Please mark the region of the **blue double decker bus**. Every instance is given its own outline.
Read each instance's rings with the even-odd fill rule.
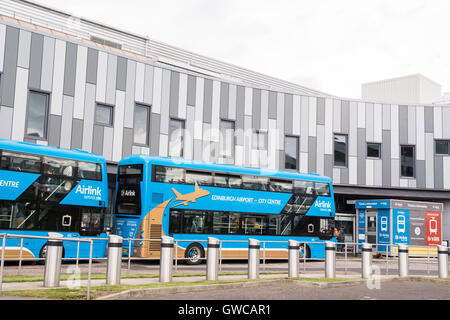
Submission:
[[[12,235],[48,237],[49,232],[56,232],[70,238],[107,238],[103,226],[105,212],[108,202],[108,193],[106,161],[103,157],[78,150],[70,150],[21,142],[0,139],[0,232]],[[24,238],[22,244],[20,238],[8,238],[6,242],[5,259],[18,259],[21,253],[24,259],[35,259],[44,258],[46,253],[46,239]],[[70,258],[80,258],[89,258],[89,243],[70,241],[63,241],[63,258]],[[93,241],[93,258],[104,258],[107,240]]]
[[[132,241],[129,248],[128,241],[124,241],[124,255],[131,255],[135,257],[160,258],[160,242],[147,239],[159,239],[164,235],[173,237],[176,242],[177,257],[186,259],[188,263],[197,264],[206,256],[206,241],[209,236],[223,240],[221,254],[222,258],[240,259],[247,258],[248,238],[254,238],[265,242],[265,258],[287,258],[287,239],[298,240],[301,244],[301,255],[313,258],[325,258],[324,240],[333,240],[335,208],[331,179],[319,175],[241,167],[180,159],[165,158],[142,155],[134,155],[121,160],[118,166],[115,207],[115,229],[117,234],[130,239],[143,239]]]

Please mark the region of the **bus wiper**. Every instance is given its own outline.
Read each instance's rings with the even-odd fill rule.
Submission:
[[[63,182],[60,182],[62,183],[57,186],[59,187],[56,187],[52,193],[45,199],[45,201],[49,201],[48,200],[61,186],[65,183],[65,179]]]
[[[17,229],[20,229],[25,222],[36,212],[36,210],[32,210],[31,214],[25,219],[23,219],[25,220],[21,222],[19,226],[17,226]]]

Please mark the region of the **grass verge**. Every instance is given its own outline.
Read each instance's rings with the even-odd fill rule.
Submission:
[[[111,285],[95,286],[91,287],[90,295],[90,299],[95,299],[104,296],[122,292],[129,290],[176,287],[191,286],[232,283],[255,282],[259,281],[287,279],[286,277],[279,277],[281,278],[263,279],[255,279],[251,280],[247,279],[206,281],[207,280],[185,282],[157,283],[137,285]],[[77,289],[67,288],[44,289],[32,290],[12,290],[3,292],[4,295],[29,297],[51,299],[74,300],[82,300],[86,299],[87,293],[87,287],[75,288]],[[292,278],[296,280],[312,282],[320,282],[324,283],[333,282],[350,281],[356,279],[342,278],[327,279],[323,278]]]

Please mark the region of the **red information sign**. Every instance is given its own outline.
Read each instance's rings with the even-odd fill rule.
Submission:
[[[432,246],[441,245],[442,240],[441,237],[441,212],[438,212],[426,211],[425,219],[426,239],[426,246]]]

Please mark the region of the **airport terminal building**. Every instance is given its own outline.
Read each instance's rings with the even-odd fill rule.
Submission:
[[[395,199],[444,203],[442,219],[443,239],[450,239],[450,125],[450,105],[407,105],[342,98],[281,80],[104,25],[29,1],[2,0],[0,7],[0,137],[9,139],[72,149],[79,149],[103,155],[107,159],[111,193],[113,189],[117,163],[121,158],[134,154],[143,154],[177,157],[254,167],[312,172],[332,177],[334,183],[337,217],[346,227],[346,236],[353,239],[356,235],[355,201],[363,199]]]

